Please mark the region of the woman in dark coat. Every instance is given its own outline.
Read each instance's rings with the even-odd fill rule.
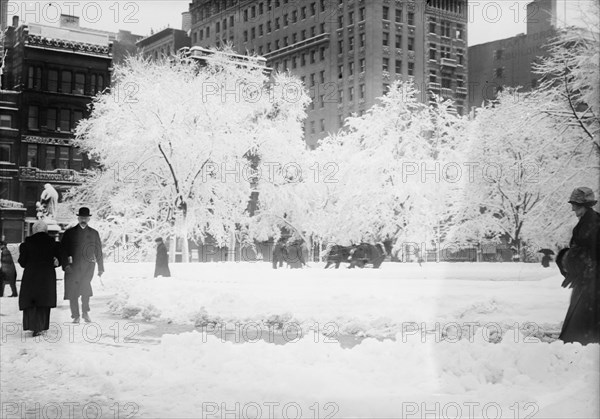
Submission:
[[[33,336],[38,336],[43,331],[49,329],[50,309],[56,307],[57,300],[55,267],[59,266],[59,244],[47,234],[47,224],[40,220],[33,225],[33,235],[27,238],[20,246],[19,264],[24,268],[19,299],[19,309],[23,311],[23,330],[33,330]]]
[[[13,259],[11,253],[8,249],[5,242],[1,241],[0,244],[0,253],[1,251],[0,260],[0,287],[0,297],[4,295],[4,289],[6,284],[9,284],[11,288],[12,294],[10,297],[17,297],[18,295],[16,285],[16,281],[17,275]]]
[[[170,277],[170,271],[168,265],[168,255],[167,250],[162,238],[158,237],[155,241],[157,244],[157,249],[155,269],[154,275],[155,279],[157,276]]]
[[[581,344],[596,343],[600,342],[600,285],[600,273],[598,267],[600,256],[600,215],[591,208],[596,202],[593,191],[589,188],[581,187],[574,190],[569,201],[579,221],[573,230],[570,248],[561,250],[557,259],[557,263],[565,279],[562,286],[572,288],[570,303],[559,338],[565,342],[580,342]]]

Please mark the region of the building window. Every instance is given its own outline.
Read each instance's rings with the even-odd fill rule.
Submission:
[[[306,39],[306,30],[302,30],[301,33],[301,39],[302,41]]]
[[[437,54],[436,45],[434,44],[430,44],[429,49],[429,59],[432,60],[436,60],[437,58]]]
[[[264,12],[264,8],[263,3],[259,3],[258,8],[258,12],[261,16]]]
[[[298,43],[297,42],[297,33],[293,33],[292,36],[292,44]]]
[[[326,0],[320,0],[320,11],[323,12],[327,9],[326,8],[325,4]]]
[[[365,86],[366,85],[362,84],[360,85],[359,86],[359,91],[360,99],[364,99],[365,97],[366,91]]]
[[[359,40],[360,44],[359,44],[361,48],[365,48],[366,44],[366,35],[365,33],[361,33],[359,36]]]
[[[462,75],[457,75],[456,77],[457,83],[457,87],[464,87],[464,76]]]
[[[348,25],[353,25],[354,23],[354,12],[352,11],[351,10],[348,14],[348,21],[349,19]]]
[[[350,61],[348,65],[348,70],[349,76],[352,76],[354,73],[354,62],[352,61]]]
[[[407,72],[409,76],[414,76],[415,65],[414,62],[409,62],[408,65],[408,70]]]
[[[315,16],[316,12],[316,3],[314,2],[310,4],[310,10],[311,16]]]
[[[360,71],[361,73],[366,71],[366,60],[363,58],[362,57],[359,61]]]
[[[441,36],[450,38],[451,34],[451,25],[449,21],[442,21],[441,24],[441,32],[440,34]]]
[[[245,10],[244,10],[243,14],[243,18],[244,22],[248,22],[248,9],[247,9]]]
[[[343,39],[339,39],[341,40],[338,40],[338,54],[342,54],[343,52]]]
[[[70,130],[70,113],[71,113],[69,109],[61,109],[60,112],[60,118],[59,125],[60,131],[65,132],[71,131]]]
[[[27,167],[38,167],[38,146],[35,144],[28,144],[27,147]]]
[[[218,34],[220,31],[220,22],[216,22],[215,26],[215,30]]]
[[[437,74],[436,70],[431,69],[430,72],[429,78],[429,82],[434,83],[438,82],[437,81]]]
[[[38,130],[39,128],[39,107],[30,105],[28,111],[28,129],[33,130]]]
[[[464,26],[461,24],[457,24],[456,31],[456,39],[464,40]]]
[[[293,10],[292,13],[291,21],[292,23],[296,23],[298,19],[298,14],[297,10]]]
[[[326,32],[325,27],[325,23],[320,23],[320,33],[324,33]]]
[[[384,31],[382,41],[383,42],[383,46],[388,46],[389,44],[389,33]]]
[[[73,129],[75,129],[80,121],[83,119],[83,112],[81,111],[77,111],[77,110],[73,112],[73,118],[72,125]]]
[[[48,108],[47,110],[46,121],[46,125],[47,129],[54,131],[56,130],[57,124],[57,109],[53,108]]]
[[[323,132],[325,131],[325,123],[324,119],[320,119],[320,131]]]
[[[389,20],[389,7],[384,6],[382,16],[384,20]]]
[[[459,65],[464,65],[464,57],[463,50],[461,49],[457,49],[457,60]]]
[[[446,77],[442,77],[441,82],[441,87],[444,88],[450,89],[451,87],[451,79]]]
[[[407,47],[409,51],[414,51],[414,37],[409,37],[408,39],[408,43]]]
[[[499,50],[495,50],[494,57],[495,60],[502,60],[503,58],[503,54],[504,50],[502,49],[497,49]]]
[[[320,59],[321,61],[325,60],[325,48],[323,47],[321,47],[319,51],[320,53]]]
[[[315,134],[315,121],[310,121],[310,132],[311,134]]]
[[[401,74],[402,72],[402,61],[400,60],[396,60],[395,63],[395,71],[397,74]]]
[[[12,128],[12,115],[2,114],[4,115],[0,115],[0,127],[5,128]]]
[[[244,42],[248,42],[248,31],[246,30],[244,30],[243,34]]]
[[[349,36],[348,39],[348,50],[351,51],[354,49],[354,38],[353,36]]]
[[[56,70],[48,70],[48,81],[47,90],[51,92],[57,92],[58,90],[58,71]]]
[[[408,25],[413,25],[413,27],[415,22],[414,19],[414,12],[408,12],[407,17],[407,21]]]
[[[263,36],[263,24],[260,24],[259,27],[258,34],[259,36]]]
[[[448,46],[441,46],[440,49],[441,50],[440,53],[441,58],[451,58],[451,48]]]
[[[436,22],[433,18],[429,23],[429,33],[436,34]]]
[[[316,35],[316,26],[312,26],[310,31],[310,35],[311,37],[315,37]]]
[[[287,27],[289,23],[288,18],[288,14],[284,14],[283,17],[283,26],[286,27]]]
[[[280,18],[278,17],[276,18],[275,19],[275,30],[279,30],[280,28]]]
[[[232,29],[234,26],[234,16],[232,16],[234,15],[230,16],[230,23],[229,25]]]
[[[83,95],[85,92],[85,74],[81,73],[76,73],[75,76],[75,93],[78,94]]]
[[[56,147],[54,146],[48,146],[48,145],[44,148],[46,148],[45,159],[45,170],[55,170],[57,167],[56,156]]]
[[[343,90],[340,89],[338,92],[338,103],[343,103],[343,97],[344,99]]]
[[[11,145],[9,144],[0,144],[0,162],[11,162]],[[2,183],[5,184],[4,180]]]
[[[301,66],[305,66],[306,64],[306,53],[301,53],[300,58],[300,64]]]
[[[28,88],[30,89],[41,90],[42,78],[42,70],[40,67],[36,67],[30,66],[28,72]]]
[[[256,30],[253,26],[251,29],[251,38],[253,41],[256,37]]]
[[[310,53],[310,63],[313,64],[316,62],[316,50],[311,50]]]
[[[395,47],[399,49],[403,48],[402,47],[402,35],[398,35],[398,33],[395,37]]]
[[[495,77],[498,78],[502,78],[504,74],[503,73],[503,68],[501,67],[495,69]]]
[[[271,25],[271,21],[270,20],[266,22],[266,30],[267,34],[270,34],[272,29]]]
[[[72,91],[72,73],[69,71],[62,71],[61,74],[61,92],[64,93],[71,93]]]
[[[348,92],[348,99],[351,103],[354,99],[354,87],[349,87]]]
[[[320,82],[323,83],[325,82],[325,71],[323,70],[321,71],[320,72]]]
[[[310,82],[311,87],[314,86],[315,86],[315,75],[316,74],[312,73],[310,75]]]
[[[400,9],[396,9],[395,14],[395,21],[398,23],[402,23],[402,10]]]
[[[364,21],[366,18],[366,11],[364,7],[361,7],[359,10],[359,17],[360,21]]]
[[[69,147],[61,146],[57,148],[59,149],[58,163],[58,168],[63,169],[68,169],[69,167]]]
[[[389,58],[385,58],[385,56],[382,61],[382,69],[384,72],[388,72],[389,70]]]
[[[343,65],[339,65],[338,68],[338,78],[341,79],[343,78],[343,73],[344,67]]]
[[[343,27],[344,22],[344,18],[342,14],[341,13],[338,17],[338,27],[341,28]]]

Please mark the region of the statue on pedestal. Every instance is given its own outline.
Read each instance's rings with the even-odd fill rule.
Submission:
[[[44,214],[45,218],[54,219],[56,218],[56,214],[58,199],[59,195],[55,188],[52,187],[51,184],[48,183],[44,185],[44,190],[41,195],[41,199],[40,202],[44,209]]]

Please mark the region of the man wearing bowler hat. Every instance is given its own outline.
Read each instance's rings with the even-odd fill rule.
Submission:
[[[78,225],[66,230],[61,241],[61,256],[63,269],[65,273],[65,290],[64,299],[70,301],[71,315],[75,324],[80,322],[79,299],[81,295],[82,317],[87,322],[91,322],[89,315],[89,301],[92,294],[91,281],[93,277],[96,263],[98,263],[98,277],[104,273],[102,246],[98,231],[88,226],[91,215],[88,207],[80,207],[78,214]]]

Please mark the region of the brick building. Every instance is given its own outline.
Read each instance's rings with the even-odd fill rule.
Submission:
[[[537,86],[539,76],[533,73],[532,67],[536,60],[548,54],[546,46],[557,33],[557,0],[535,0],[527,5],[527,33],[512,37],[476,45],[469,47],[469,107],[480,106],[485,102],[493,100],[504,86],[521,87],[524,92]]]
[[[0,117],[0,141],[2,153],[0,172],[2,179],[0,198],[23,203],[30,221],[36,216],[35,204],[39,199],[44,183],[51,183],[60,193],[81,181],[84,170],[92,164],[71,142],[77,122],[86,116],[94,94],[110,87],[111,44],[107,35],[75,27],[55,27],[35,24],[19,25],[18,18],[14,17],[12,26],[8,27],[4,44],[7,53],[5,69],[3,76],[3,86],[13,93],[3,93]]]
[[[253,53],[266,57],[268,66],[280,71],[289,70],[303,81],[313,100],[308,110],[305,130],[307,145],[313,147],[329,132],[335,132],[342,126],[344,119],[355,112],[361,114],[374,104],[394,80],[412,80],[422,93],[421,100],[426,102],[431,91],[456,99],[456,109],[461,114],[467,111],[467,0],[432,0],[428,3],[411,0],[310,0],[302,1],[280,0],[229,0],[225,1],[193,0],[189,10],[192,16],[191,39],[192,46],[215,47],[230,43],[237,53]]]

